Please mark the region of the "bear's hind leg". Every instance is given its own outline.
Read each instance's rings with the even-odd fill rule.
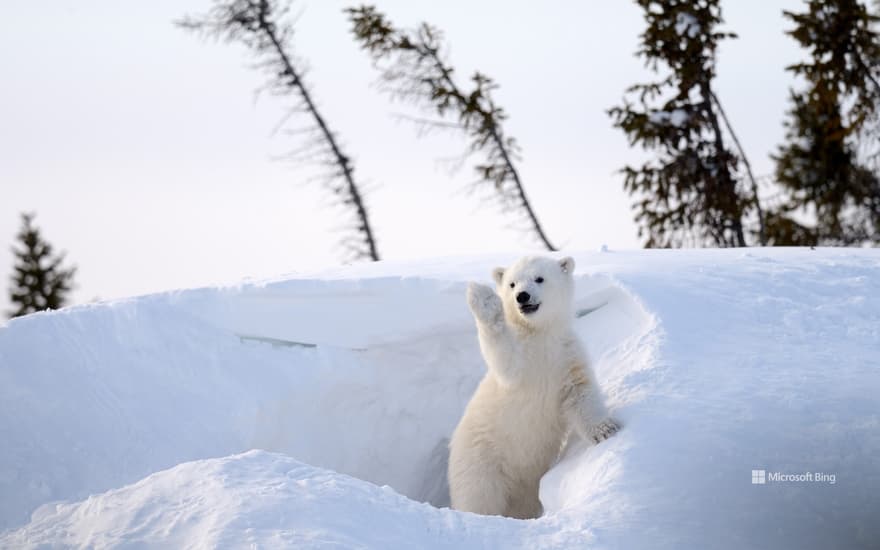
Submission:
[[[508,507],[504,515],[512,518],[521,519],[534,519],[540,517],[543,513],[543,508],[539,498],[538,483],[525,483],[518,486],[511,494]]]
[[[497,467],[486,464],[473,464],[459,471],[451,471],[450,480],[450,487],[451,507],[456,510],[470,512],[485,515],[505,515],[508,506],[509,496],[508,485]]]

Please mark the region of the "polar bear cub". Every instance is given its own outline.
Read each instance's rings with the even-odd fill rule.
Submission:
[[[585,353],[573,330],[574,259],[568,257],[560,260],[538,257],[525,257],[508,269],[496,268],[493,272],[497,290],[472,282],[467,289],[467,301],[476,321],[481,352],[488,368],[451,438],[448,475],[452,508],[457,510],[519,518],[535,518],[543,514],[539,496],[539,480],[554,463],[569,432],[574,431],[585,439],[598,443],[618,430],[618,424],[608,417]]]

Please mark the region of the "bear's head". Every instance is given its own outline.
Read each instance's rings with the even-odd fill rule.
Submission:
[[[527,327],[536,328],[558,323],[569,324],[573,316],[573,292],[574,288],[573,273],[575,262],[570,256],[559,260],[543,257],[524,257],[508,268],[497,268],[493,270],[493,277],[503,304],[505,315],[508,320]]]

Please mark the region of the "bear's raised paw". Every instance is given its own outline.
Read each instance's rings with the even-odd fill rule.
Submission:
[[[503,306],[500,298],[491,287],[473,282],[468,284],[467,293],[467,302],[473,314],[477,320],[487,324],[499,323],[503,321]]]

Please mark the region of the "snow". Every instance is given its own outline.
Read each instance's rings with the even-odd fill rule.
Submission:
[[[648,118],[651,123],[660,125],[671,124],[679,128],[689,120],[689,114],[684,109],[674,109],[671,111],[653,111],[648,114]]]
[[[683,36],[686,34],[690,38],[694,38],[699,34],[701,27],[696,17],[688,13],[679,13],[676,18],[675,30],[678,35]]]
[[[588,347],[611,410],[625,424],[621,433],[595,447],[575,440],[540,485],[545,516],[529,522],[449,511],[445,475],[445,444],[483,370],[474,328],[462,296],[468,280],[488,281],[491,267],[509,264],[516,255],[370,264],[227,287],[180,291],[27,316],[0,328],[0,509],[0,547],[143,547],[574,548],[874,548],[878,540],[880,425],[880,250],[774,249],[616,252],[577,253],[577,287],[578,331]],[[773,481],[772,474],[813,474],[813,481]],[[752,470],[766,470],[766,484],[752,484]]]

